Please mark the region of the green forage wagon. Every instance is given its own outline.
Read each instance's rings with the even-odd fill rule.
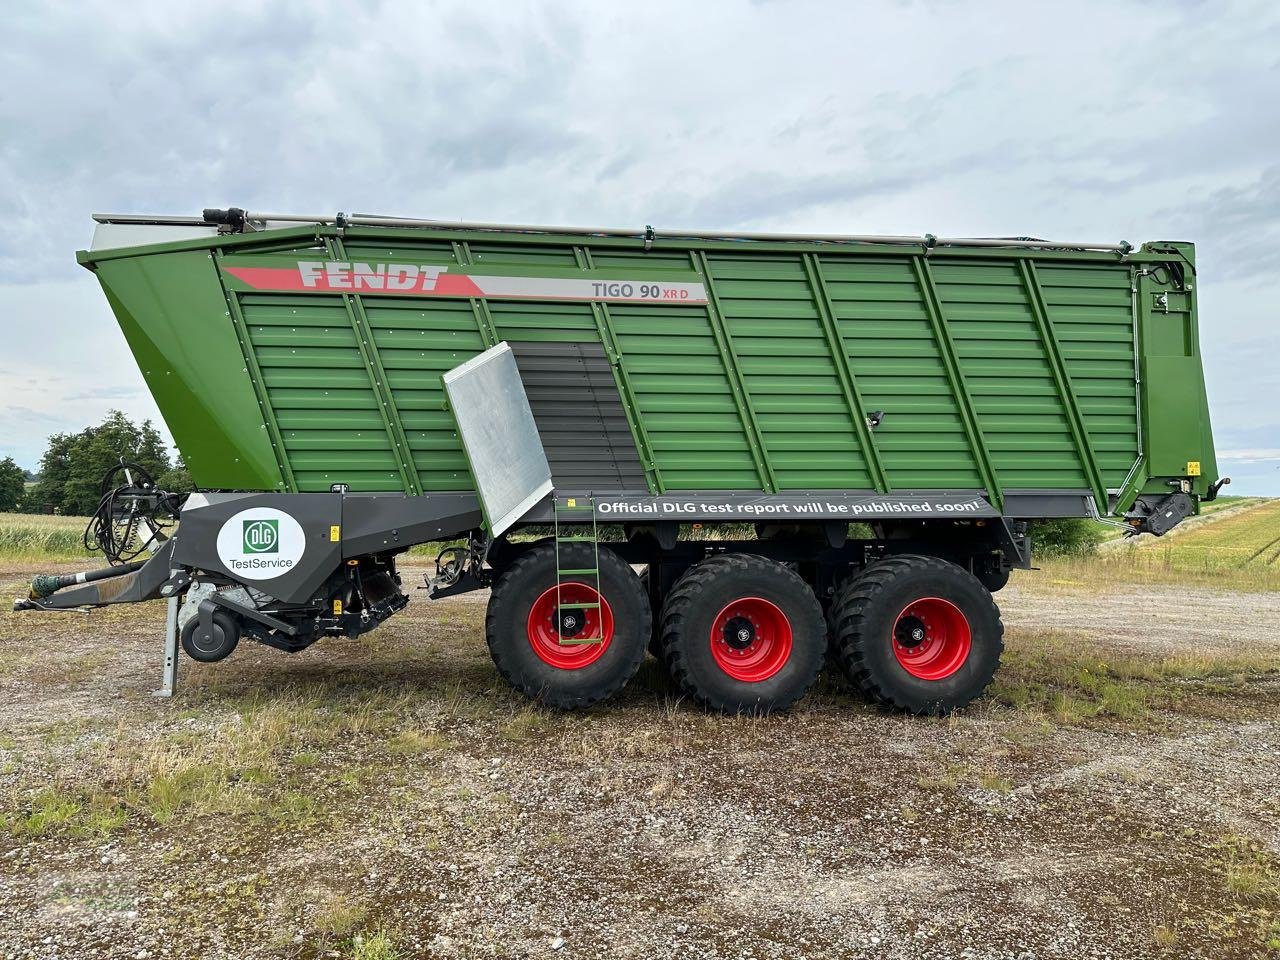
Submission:
[[[490,587],[486,638],[498,671],[522,693],[556,707],[584,707],[620,691],[651,651],[690,697],[713,710],[765,712],[789,706],[807,691],[828,656],[870,698],[915,713],[948,712],[982,694],[1002,655],[1002,625],[992,594],[1032,558],[1027,520],[1109,516],[1132,532],[1164,533],[1219,492],[1199,349],[1194,248],[1185,242],[1091,243],[887,236],[810,236],[440,222],[367,216],[289,216],[230,209],[191,218],[98,215],[93,245],[78,261],[95,273],[200,491],[181,501],[129,463],[107,479],[92,533],[113,563],[100,571],[37,578],[19,609],[48,610],[168,598],[164,692],[173,692],[179,646],[201,662],[226,658],[244,637],[293,653],[326,636],[358,636],[408,604],[395,560],[414,544],[441,543],[429,597]]]

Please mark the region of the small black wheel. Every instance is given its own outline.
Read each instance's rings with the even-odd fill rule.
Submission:
[[[735,554],[712,557],[692,567],[674,587],[663,607],[662,632],[663,657],[677,685],[704,707],[723,712],[764,714],[789,708],[811,688],[825,660],[826,626],[820,606],[808,584],[792,570],[776,562],[753,555]]]
[[[832,609],[838,665],[853,684],[876,702],[915,714],[943,714],[964,706],[982,694],[993,678],[1003,651],[1003,625],[991,594],[974,575],[952,563],[928,556],[904,555],[884,560],[841,587]]]
[[[651,633],[651,616],[648,597],[630,566],[608,547],[598,547],[599,576],[567,575],[558,583],[554,543],[529,549],[511,564],[492,589],[486,617],[486,639],[496,667],[514,688],[543,704],[568,709],[587,707],[620,691],[635,674],[644,657]],[[596,562],[595,553],[588,545],[561,544],[561,568],[588,569]]]
[[[184,627],[181,633],[181,643],[184,650],[193,660],[206,663],[216,662],[226,658],[236,649],[240,636],[240,629],[236,620],[229,612],[220,609],[211,614],[211,625],[209,630],[201,630],[199,616],[193,617]]]

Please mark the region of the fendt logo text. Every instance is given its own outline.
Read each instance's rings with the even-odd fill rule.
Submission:
[[[278,520],[272,519],[259,519],[257,520],[244,520],[243,525],[243,549],[245,554],[254,554],[277,553],[279,549],[279,537]]]
[[[434,291],[439,276],[446,271],[447,267],[406,264],[369,263],[336,261],[298,261],[298,271],[305,288],[349,290]]]

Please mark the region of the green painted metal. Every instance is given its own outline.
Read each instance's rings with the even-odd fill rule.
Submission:
[[[724,370],[729,379],[733,396],[759,477],[761,488],[769,492],[777,492],[779,488],[773,468],[766,455],[759,425],[743,381],[742,372],[725,326],[723,309],[713,283],[705,252],[690,253],[691,260],[710,290],[707,314]]]
[[[227,307],[227,315],[231,320],[238,346],[253,388],[262,420],[262,427],[268,435],[275,461],[282,477],[275,485],[289,492],[297,492],[298,490],[276,417],[266,391],[262,373],[258,363],[256,352],[251,346],[248,331],[238,299],[229,295],[221,281],[221,251],[216,251],[210,255],[218,269],[217,274]]]
[[[636,442],[638,452],[645,470],[650,492],[663,493],[665,489],[644,421],[638,414],[635,396],[618,343],[607,303],[592,303],[592,309],[595,316],[599,335],[612,368],[624,411]],[[574,248],[575,258],[583,269],[590,270],[594,268],[588,248],[579,246]]]
[[[552,504],[554,543],[555,547],[557,606],[559,610],[574,610],[601,609],[600,601],[563,601],[563,590],[567,576],[580,583],[585,579],[587,585],[599,598],[601,594],[599,563],[599,529],[594,498],[588,497],[561,498],[553,496]],[[572,568],[562,566],[560,544],[568,542],[585,542],[591,542],[593,566]],[[603,620],[598,621],[595,632],[565,638],[562,632],[562,624],[557,614],[556,623],[556,639],[559,644],[580,645],[604,642]],[[563,516],[572,529],[580,528],[586,531],[588,521],[590,534],[562,534],[561,520]]]
[[[1152,243],[1130,253],[884,244],[630,238],[500,231],[328,226],[324,225],[82,253],[78,260],[95,271],[197,483],[206,488],[320,490],[342,481],[354,490],[419,492],[471,489],[470,471],[440,384],[441,374],[500,340],[604,345],[652,491],[713,490],[765,491],[983,489],[997,505],[1010,490],[1083,490],[1121,509],[1139,493],[1167,493],[1170,480],[1188,479],[1199,494],[1217,478],[1199,353],[1194,250],[1188,244]],[[702,284],[703,298],[583,296],[581,285],[621,279],[665,289]],[[391,263],[448,280],[446,291],[376,287]],[[372,265],[384,273],[341,290],[316,279],[333,263]],[[504,293],[466,287],[476,278],[519,280]],[[868,409],[886,412],[874,433],[865,426]]]
[[[964,428],[975,460],[991,502],[999,507],[1003,502],[1003,493],[977,419],[972,398],[961,371],[954,342],[943,317],[942,305],[927,257],[927,255],[912,258],[912,267],[924,296],[924,306],[933,330],[953,396],[958,404]]]
[[[481,336],[487,346],[492,346],[498,344],[499,340],[486,304],[484,300],[476,298],[470,298],[470,304]],[[468,243],[455,241],[452,246],[455,261],[460,265],[468,267],[472,262]]]
[[[1106,486],[1102,478],[1077,401],[1075,391],[1065,366],[1057,339],[1047,317],[1047,308],[1033,261],[1024,258],[1019,264],[1027,296],[1058,393],[1067,411],[1068,423],[1076,448],[1099,510],[1106,513],[1108,502]]]
[[[382,420],[387,431],[393,457],[408,494],[417,496],[422,492],[421,484],[387,379],[369,324],[361,296],[347,293],[343,298],[358,350],[366,368]],[[325,243],[331,259],[345,261],[347,256],[342,239],[335,238]]]
[[[831,352],[843,395],[849,406],[852,422],[871,472],[877,491],[888,492],[891,488],[888,478],[884,471],[868,421],[866,408],[859,392],[841,340],[832,305],[817,257],[813,254],[807,254],[802,257],[805,268]]]

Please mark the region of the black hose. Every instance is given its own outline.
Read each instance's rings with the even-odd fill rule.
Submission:
[[[142,465],[123,460],[107,471],[101,483],[101,498],[84,532],[82,540],[87,551],[101,551],[112,565],[131,563],[156,543],[166,539],[164,531],[175,525],[182,498],[160,490],[151,474]],[[117,484],[120,474],[125,477],[125,484]]]

